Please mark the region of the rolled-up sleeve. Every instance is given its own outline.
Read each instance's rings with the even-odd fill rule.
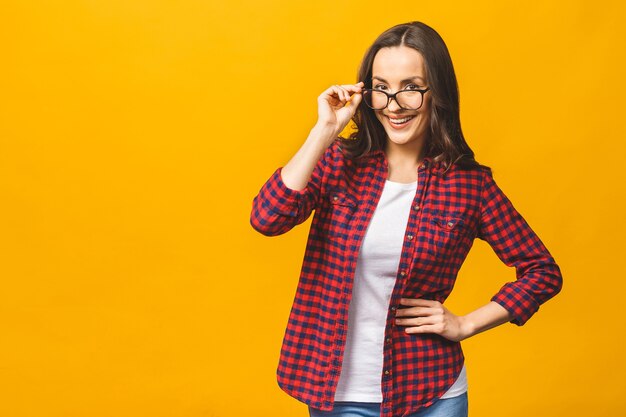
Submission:
[[[295,190],[288,187],[283,181],[281,174],[283,167],[276,169],[253,199],[250,220],[251,226],[259,232],[267,236],[273,236],[282,234],[308,219],[311,213],[318,203],[323,181],[332,155],[338,144],[338,140],[329,146],[314,168],[307,186],[302,190]]]
[[[508,266],[516,268],[516,280],[505,284],[491,299],[509,311],[512,317],[511,323],[521,326],[539,309],[540,305],[559,293],[562,287],[562,275],[559,267],[543,243],[495,182],[491,172],[485,170],[481,200],[481,220],[477,238],[487,241],[502,262]]]

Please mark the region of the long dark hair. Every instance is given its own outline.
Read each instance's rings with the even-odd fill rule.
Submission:
[[[444,173],[454,164],[461,167],[472,168],[480,167],[491,170],[488,166],[479,164],[474,158],[474,153],[466,142],[460,124],[458,85],[449,51],[440,35],[434,29],[421,22],[413,21],[394,26],[382,33],[366,52],[358,72],[357,80],[366,82],[365,88],[371,88],[372,69],[374,58],[380,49],[386,47],[407,46],[416,50],[423,56],[431,96],[430,117],[430,134],[424,145],[423,156],[432,158],[433,162],[441,162],[445,168]],[[373,111],[361,101],[352,120],[358,129],[347,138],[341,138],[342,147],[349,158],[357,158],[376,150],[383,150],[387,136],[384,128]]]

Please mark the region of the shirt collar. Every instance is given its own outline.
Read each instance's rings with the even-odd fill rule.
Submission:
[[[427,156],[423,158],[423,163],[426,169],[431,172],[435,174],[439,174],[444,170],[443,165],[440,161],[434,161],[431,156]],[[371,157],[384,158],[385,155],[383,150],[379,149],[380,150],[375,150],[370,152],[369,154]]]

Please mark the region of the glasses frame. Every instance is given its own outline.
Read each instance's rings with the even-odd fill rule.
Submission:
[[[423,89],[412,89],[408,90],[406,89],[400,90],[392,94],[386,92],[382,90],[375,89],[369,88],[362,89],[362,93],[367,91],[371,93],[375,91],[383,93],[387,96],[388,99],[386,105],[382,108],[375,108],[369,105],[365,99],[363,100],[366,105],[370,108],[374,110],[384,110],[391,103],[391,99],[395,100],[399,107],[404,110],[419,110],[423,106],[424,102],[424,94],[430,90],[430,87]],[[396,98],[397,94],[401,93],[406,91],[415,92],[421,92],[421,103],[419,107],[415,109],[411,108],[406,108],[401,105]]]

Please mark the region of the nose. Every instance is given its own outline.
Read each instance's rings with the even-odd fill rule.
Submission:
[[[400,110],[402,110],[398,103],[397,102],[395,97],[393,98],[391,98],[389,103],[388,106],[389,111],[394,112]]]

